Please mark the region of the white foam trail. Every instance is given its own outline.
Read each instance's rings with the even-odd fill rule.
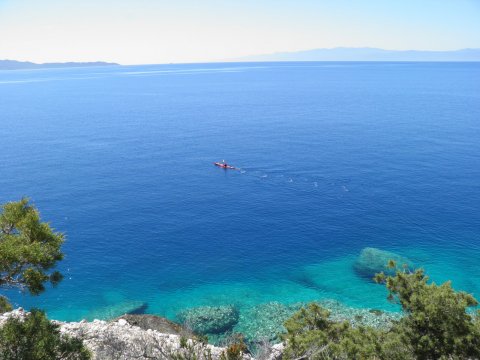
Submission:
[[[227,67],[223,68],[206,68],[188,69],[176,68],[178,69],[158,70],[149,70],[127,71],[123,71],[117,72],[117,74],[128,75],[137,75],[160,74],[186,74],[205,73],[228,72],[241,72],[250,68],[246,67]]]
[[[49,81],[53,79],[28,79],[24,80],[10,80],[0,81],[0,84],[14,84],[38,82],[40,82]]]

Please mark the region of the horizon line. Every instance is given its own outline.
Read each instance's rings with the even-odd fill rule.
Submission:
[[[390,49],[366,46],[353,47],[343,46],[338,46],[334,47],[328,47],[310,48],[301,50],[283,51],[279,51],[267,53],[260,53],[245,55],[233,58],[228,58],[200,61],[163,62],[151,62],[124,64],[111,60],[62,60],[43,62],[37,62],[29,60],[0,59],[0,61],[10,61],[22,63],[30,63],[36,65],[63,64],[72,63],[102,63],[106,64],[127,66],[132,65],[155,65],[178,64],[197,64],[237,62],[248,62],[240,59],[258,56],[269,56],[281,54],[292,54],[320,50],[331,50],[344,49],[359,50],[364,49],[375,50],[379,50],[391,52],[414,52],[437,53],[443,53],[456,52],[468,50],[480,50],[480,47],[473,47],[459,48],[448,50],[434,50],[412,49]],[[354,62],[374,62],[378,61],[389,62],[477,62],[477,60],[468,60],[464,61],[460,60],[276,60],[271,62],[312,62],[316,61],[320,62],[325,61]],[[261,60],[249,62],[265,62]]]

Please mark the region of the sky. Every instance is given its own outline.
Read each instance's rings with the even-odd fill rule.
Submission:
[[[141,64],[220,61],[250,55],[334,47],[374,47],[396,50],[451,50],[463,48],[480,48],[480,0],[246,0],[0,0],[0,58],[39,62],[76,61],[110,61],[125,64]]]

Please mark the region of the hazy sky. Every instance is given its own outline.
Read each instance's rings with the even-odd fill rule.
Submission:
[[[38,62],[63,61],[113,61],[125,64],[184,62],[219,60],[248,55],[329,47],[377,47],[391,49],[449,50],[470,47],[480,48],[480,0],[230,0],[0,0],[0,59],[28,60]]]

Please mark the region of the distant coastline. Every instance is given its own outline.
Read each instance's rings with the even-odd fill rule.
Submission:
[[[54,68],[84,67],[105,66],[114,66],[119,64],[115,63],[96,61],[98,62],[75,62],[53,63],[35,63],[26,61],[6,60],[0,60],[0,70],[10,70],[31,69]]]
[[[378,48],[364,47],[336,47],[334,48],[322,48],[288,52],[280,52],[265,54],[257,54],[233,58],[213,60],[209,62],[196,62],[200,63],[252,62],[313,62],[317,61],[334,62],[480,62],[480,48],[469,48],[454,50],[439,51],[427,50],[390,50]],[[92,62],[70,62],[38,63],[5,59],[0,61],[0,70],[42,69],[47,68],[97,67],[102,66],[120,66],[120,63],[98,61]],[[139,65],[165,65],[168,63],[149,63],[147,64],[136,64]],[[180,62],[175,64],[192,64],[188,62],[184,63]]]
[[[290,52],[281,52],[269,54],[253,55],[232,59],[229,61],[248,62],[257,62],[306,61],[381,61],[385,62],[392,61],[435,62],[476,62],[480,61],[480,49],[463,49],[448,51],[401,50],[387,50],[383,49],[366,47],[360,48],[337,47],[335,48],[324,48]]]

